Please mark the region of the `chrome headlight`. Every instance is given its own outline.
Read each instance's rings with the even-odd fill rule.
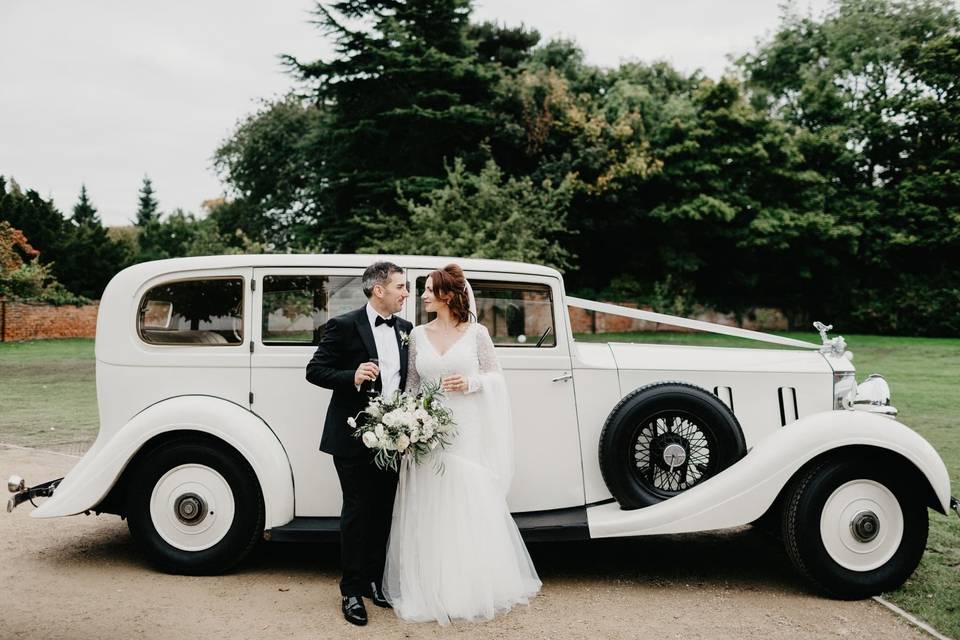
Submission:
[[[858,386],[855,399],[856,404],[865,404],[879,406],[889,406],[891,401],[891,395],[889,386],[886,380],[880,374],[871,374],[865,381]]]
[[[833,387],[834,393],[834,410],[847,409],[852,409],[857,395],[857,385],[855,377],[855,372],[834,372],[833,377],[834,383]]]

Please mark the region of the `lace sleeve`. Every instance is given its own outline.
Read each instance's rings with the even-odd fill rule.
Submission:
[[[416,366],[416,356],[417,352],[416,341],[416,337],[417,331],[411,330],[409,334],[408,355],[407,371],[404,391],[416,393],[419,392],[421,381]]]
[[[473,393],[481,390],[483,374],[492,373],[501,373],[502,371],[497,358],[494,345],[487,329],[484,325],[478,323],[475,330],[476,334],[478,361],[481,376],[470,376],[468,380],[468,389],[465,393]]]

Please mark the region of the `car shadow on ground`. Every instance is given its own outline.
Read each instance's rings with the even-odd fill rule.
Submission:
[[[674,535],[567,542],[529,542],[528,549],[543,582],[601,582],[605,584],[637,584],[660,586],[753,590],[774,589],[781,592],[809,593],[809,589],[791,565],[779,541],[757,528],[743,527],[737,529]],[[334,579],[339,578],[339,545],[334,542],[312,543],[281,543],[260,541],[242,563],[228,573],[238,576],[276,574],[307,579],[320,577]],[[125,523],[110,516],[100,516],[106,524],[97,530],[61,539],[43,550],[44,560],[55,563],[106,564],[150,571],[154,570],[131,539]]]

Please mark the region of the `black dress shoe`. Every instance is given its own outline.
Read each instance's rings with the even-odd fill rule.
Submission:
[[[345,619],[349,622],[355,625],[362,626],[366,625],[368,621],[366,610],[361,596],[342,596],[342,611]]]
[[[386,598],[380,586],[379,586],[375,582],[371,583],[370,598],[371,600],[376,606],[384,608],[392,608],[392,606]]]

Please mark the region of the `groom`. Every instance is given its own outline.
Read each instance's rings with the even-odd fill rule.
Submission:
[[[391,262],[377,262],[366,269],[362,278],[362,288],[369,301],[364,307],[331,319],[326,323],[322,339],[306,369],[307,381],[333,391],[324,424],[320,450],[333,456],[343,495],[340,523],[342,579],[340,583],[343,615],[348,622],[361,626],[368,622],[362,596],[368,596],[376,606],[390,607],[381,588],[394,499],[398,477],[396,472],[382,470],[373,464],[373,452],[354,437],[347,421],[366,407],[371,394],[388,396],[404,388],[407,366],[407,347],[400,333],[410,334],[412,324],[394,315],[400,312],[409,294],[403,269]]]

